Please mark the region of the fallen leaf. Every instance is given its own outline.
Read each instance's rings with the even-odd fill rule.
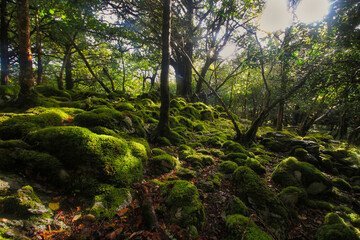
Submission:
[[[51,202],[53,203],[49,203],[48,205],[51,210],[55,211],[59,209],[60,207],[60,203],[58,202]]]
[[[117,239],[118,236],[122,233],[123,229],[123,227],[121,227],[117,229],[110,233],[106,235],[106,239],[113,240],[113,239]]]
[[[118,210],[116,214],[120,217],[124,216],[128,211],[130,209],[126,208],[122,208],[124,209]]]

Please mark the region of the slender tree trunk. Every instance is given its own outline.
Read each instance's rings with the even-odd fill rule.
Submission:
[[[126,75],[125,61],[124,58],[124,52],[121,52],[122,66],[123,74],[122,89],[123,93],[125,93],[125,89]]]
[[[26,101],[26,99],[30,98],[34,85],[33,73],[32,62],[31,45],[30,40],[30,29],[29,6],[29,0],[17,0],[18,28],[18,38],[19,50],[18,48],[20,72],[19,74],[20,88],[20,92],[19,97],[20,101]]]
[[[37,85],[42,85],[43,83],[43,72],[42,53],[42,40],[41,31],[39,25],[39,17],[37,12],[35,19],[36,25],[36,43],[37,61],[37,66],[38,64],[37,71]]]
[[[103,70],[104,74],[108,77],[111,83],[112,89],[112,91],[115,91],[115,87],[114,82],[107,69],[104,67]]]
[[[58,83],[58,87],[61,91],[62,90],[64,89],[63,82],[63,75],[68,58],[71,58],[71,45],[66,45],[69,47],[66,47],[65,53],[61,69],[60,71],[60,75],[59,75],[57,83]]]
[[[66,89],[68,90],[72,90],[74,86],[74,84],[72,72],[72,64],[71,55],[70,51],[68,55],[67,53],[67,58],[65,64],[65,77]],[[69,49],[71,52],[71,45],[69,44],[67,44],[66,49]]]
[[[169,73],[170,55],[170,43],[171,21],[171,0],[163,0],[163,15],[162,38],[162,54],[161,75],[160,77],[161,81],[160,90],[161,96],[160,119],[157,128],[157,134],[160,136],[165,136],[170,133],[169,120],[170,98],[168,77]]]
[[[1,37],[0,41],[1,47],[1,82],[0,80],[1,85],[9,85],[9,53],[8,46],[9,42],[8,37],[8,30],[9,26],[8,21],[7,0],[1,0],[1,11],[0,9],[1,17]]]

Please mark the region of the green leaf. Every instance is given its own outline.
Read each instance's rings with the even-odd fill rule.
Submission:
[[[52,9],[50,9],[49,12],[50,14],[54,14],[56,12]]]

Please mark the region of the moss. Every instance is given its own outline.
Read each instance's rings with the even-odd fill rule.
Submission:
[[[303,158],[307,156],[308,152],[308,151],[302,148],[296,148],[294,151],[295,158],[296,157]]]
[[[223,144],[226,140],[227,139],[224,139],[219,136],[210,136],[212,137],[207,138],[201,141],[203,144],[208,146],[217,148],[221,148]]]
[[[359,239],[359,238],[355,232],[355,231],[350,228],[338,214],[334,213],[328,213],[325,217],[324,224],[317,231],[315,236],[317,240],[331,240],[340,239],[353,240]]]
[[[164,188],[163,192],[165,196],[167,196],[165,204],[169,210],[170,216],[170,222],[181,226],[186,227],[192,225],[197,227],[201,227],[205,223],[206,219],[205,215],[204,208],[199,198],[199,194],[196,186],[187,181],[183,180],[176,180],[168,182]]]
[[[196,154],[188,155],[184,160],[191,164],[192,167],[196,169],[202,168],[206,166],[208,166],[214,164],[214,161],[212,157],[208,155],[206,155],[199,153],[194,153]]]
[[[155,142],[163,146],[171,146],[171,143],[169,139],[165,137],[157,137],[155,140]]]
[[[331,182],[321,171],[316,168],[311,164],[304,162],[298,161],[295,157],[291,157],[282,161],[277,165],[272,174],[272,180],[277,183],[285,187],[290,186],[305,187],[308,193],[308,194],[315,195],[323,193],[330,192],[332,188]]]
[[[187,168],[182,168],[180,167],[177,171],[176,175],[177,174],[181,179],[189,180],[196,177],[196,172]]]
[[[228,202],[225,209],[225,213],[228,215],[236,214],[240,214],[246,216],[247,216],[249,215],[249,211],[244,202],[242,201],[237,197],[231,197]]]
[[[166,152],[159,148],[153,148],[151,151],[153,155],[157,156],[160,155],[166,154]]]
[[[351,224],[355,227],[359,228],[360,226],[360,216],[356,213],[351,213],[347,215],[350,220]]]
[[[42,205],[41,201],[35,193],[32,187],[28,185],[21,188],[13,195],[8,196],[4,197],[0,197],[0,209],[1,213],[7,216],[15,216],[19,218],[26,219],[32,216],[50,215],[52,214],[50,210],[46,209],[44,205]]]
[[[202,149],[203,147],[202,143],[198,142],[195,142],[187,144],[192,148],[197,149],[195,148],[199,149]]]
[[[36,89],[36,92],[40,93],[46,97],[53,97],[51,96],[63,97],[69,100],[71,99],[71,95],[66,91],[57,89],[57,88],[50,86],[40,85],[42,86],[38,86],[34,89]]]
[[[341,178],[336,178],[332,179],[332,182],[333,186],[334,186],[342,190],[347,191],[348,191],[348,192],[352,190],[352,188],[350,184],[348,182]]]
[[[180,109],[180,115],[181,115],[188,118],[192,120],[200,120],[200,112],[195,108],[192,106],[188,105]]]
[[[37,107],[28,109],[26,112],[29,113],[39,114],[44,113],[54,113],[58,115],[62,118],[62,120],[72,121],[75,115],[79,114],[84,112],[84,110],[75,108],[67,108],[65,107],[61,108],[59,107],[57,108],[52,107],[48,108],[39,106]]]
[[[154,157],[150,159],[150,164],[152,167],[154,173],[157,174],[161,174],[166,173],[174,169],[178,166],[179,166],[179,162],[175,157],[165,153]]]
[[[88,128],[92,128],[98,126],[105,127],[114,130],[116,130],[140,137],[145,137],[146,133],[143,127],[140,119],[134,115],[128,114],[123,113],[116,110],[105,107],[100,107],[91,111],[82,113],[75,116],[74,120],[74,124],[80,126]]]
[[[187,103],[186,102],[183,98],[174,98],[176,99],[172,99],[170,102],[170,106],[171,108],[175,108],[179,109],[185,106],[186,106]]]
[[[208,109],[204,110],[203,109],[200,113],[200,117],[201,115],[200,119],[203,121],[212,121],[214,120],[214,116],[212,111]]]
[[[58,114],[54,113],[43,113],[38,115],[30,114],[20,115],[16,115],[9,119],[4,121],[0,126],[0,138],[5,140],[12,139],[20,139],[25,137],[29,132],[49,126],[58,126],[62,125],[62,119]]]
[[[238,164],[232,161],[225,161],[219,164],[219,171],[223,173],[228,174],[232,173],[237,169],[238,165]]]
[[[94,196],[94,202],[93,206],[90,210],[90,213],[94,215],[97,219],[112,219],[115,215],[118,210],[121,209],[131,202],[132,197],[129,189],[125,188],[117,188],[113,186],[109,185],[101,185],[99,190],[101,194]]]
[[[195,131],[200,132],[205,130],[205,127],[203,123],[199,123],[195,125],[194,128]]]
[[[226,219],[226,226],[228,233],[228,237],[227,235],[226,239],[231,240],[239,239],[252,240],[256,239],[259,240],[269,240],[273,239],[273,238],[263,231],[256,225],[254,221],[240,214],[236,214],[232,215],[229,215]],[[246,232],[245,238],[243,235]]]
[[[276,195],[277,194],[273,193],[267,185],[265,179],[261,178],[252,170],[248,167],[244,166],[240,166],[235,170],[233,180],[238,187],[238,191],[239,195],[244,201],[252,206],[256,210],[261,212],[263,216],[269,219],[274,218],[279,224],[281,220],[287,219],[288,215],[284,205]],[[269,214],[270,211],[273,214]]]
[[[221,150],[213,148],[211,150],[210,148],[210,153],[216,157],[221,158],[224,154]]]
[[[255,172],[260,175],[262,175],[266,173],[266,171],[265,167],[260,164],[260,162],[253,158],[248,158],[245,162],[245,166],[248,166],[250,168]]]
[[[232,141],[227,141],[223,144],[222,148],[222,152],[223,151],[226,153],[247,153],[243,146],[240,144],[236,142]]]
[[[114,108],[119,111],[127,111],[131,112],[135,111],[135,107],[133,106],[134,105],[128,102],[122,102],[120,103],[115,104]]]
[[[281,200],[284,204],[290,208],[293,208],[299,204],[302,204],[306,202],[307,200],[307,194],[305,190],[297,187],[291,186],[284,188],[278,195]]]
[[[115,183],[120,185],[125,186],[134,181],[141,179],[142,175],[142,163],[145,157],[146,151],[145,147],[126,140],[105,135],[98,135],[85,128],[77,127],[50,127],[31,133],[27,139],[27,141],[41,151],[46,151],[61,160],[65,168],[75,169],[85,167],[91,169],[88,174],[92,174],[96,178]]]
[[[179,158],[183,160],[184,160],[190,155],[192,155],[196,153],[196,151],[189,146],[184,144],[183,144],[179,146]]]
[[[233,160],[238,159],[246,160],[248,157],[248,155],[244,153],[234,152],[236,153],[230,153],[222,157],[222,159],[233,161]]]
[[[18,86],[12,86],[0,85],[0,105],[2,105],[5,103],[7,103],[16,100],[18,95],[20,91],[20,87]]]
[[[331,211],[335,208],[333,204],[330,203],[325,201],[315,200],[309,200],[306,202],[307,206],[308,206],[314,209],[319,209],[324,210]]]

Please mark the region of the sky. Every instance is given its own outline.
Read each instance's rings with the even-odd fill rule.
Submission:
[[[286,27],[290,26],[293,20],[292,13],[288,11],[287,0],[267,0],[266,3],[265,8],[260,19],[260,28],[266,31],[272,32],[280,30],[284,31]],[[301,0],[295,12],[296,17],[295,21],[304,22],[302,23],[309,24],[314,23],[323,19],[328,13],[330,4],[329,4],[328,0]]]

